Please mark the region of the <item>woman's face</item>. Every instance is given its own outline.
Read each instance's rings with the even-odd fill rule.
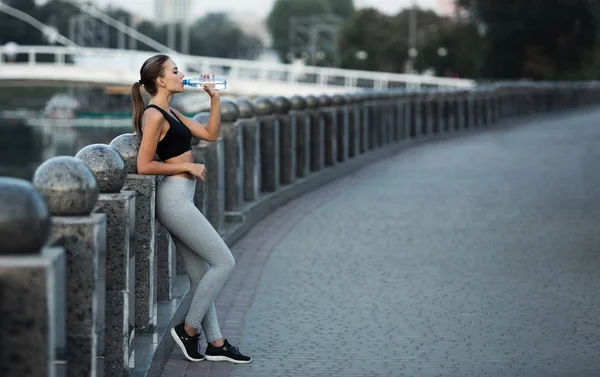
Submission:
[[[183,79],[184,75],[178,68],[173,61],[170,59],[165,62],[164,67],[162,79],[166,89],[171,92],[179,93],[184,91]]]

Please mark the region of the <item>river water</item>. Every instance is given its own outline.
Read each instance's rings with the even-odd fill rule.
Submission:
[[[73,156],[85,146],[96,143],[107,144],[120,134],[132,132],[131,119],[131,102],[129,93],[125,91],[119,94],[107,93],[104,89],[79,87],[64,88],[2,87],[0,91],[0,175],[32,180],[36,168],[46,160],[55,156]],[[65,112],[49,110],[50,104],[63,103],[74,100],[80,104],[75,113],[66,112],[67,118],[56,118],[65,116]],[[175,100],[173,106],[183,111]],[[186,115],[193,115],[188,111]]]

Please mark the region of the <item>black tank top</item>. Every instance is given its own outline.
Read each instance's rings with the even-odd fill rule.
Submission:
[[[168,113],[161,108],[155,105],[148,105],[146,109],[150,107],[154,108],[160,111],[169,123],[170,127],[163,139],[159,141],[156,152],[159,158],[163,161],[180,155],[190,150],[191,150],[191,140],[192,134],[188,127],[184,125],[174,113]]]

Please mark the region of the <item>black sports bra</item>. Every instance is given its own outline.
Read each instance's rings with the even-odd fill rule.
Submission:
[[[192,134],[188,127],[184,125],[178,117],[173,113],[168,113],[158,106],[150,104],[146,108],[146,109],[150,107],[154,108],[160,111],[169,123],[170,127],[163,139],[158,142],[156,153],[162,161],[178,156],[190,150],[191,150],[191,140]]]

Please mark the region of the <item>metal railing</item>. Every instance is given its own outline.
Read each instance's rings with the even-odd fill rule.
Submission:
[[[470,88],[476,86],[475,80],[407,74],[351,70],[257,61],[173,54],[172,57],[188,76],[197,73],[215,72],[221,75],[226,75],[231,81],[243,79],[294,85],[312,85],[318,87],[333,87],[349,89],[372,89],[379,90],[397,88],[416,89],[424,87]],[[138,72],[144,60],[156,52],[132,50],[51,46],[19,46],[10,52],[15,54],[15,64],[6,59],[6,52],[2,46],[0,50],[2,57],[1,64],[56,65],[72,65],[83,68],[111,69],[131,73]],[[40,55],[52,56],[52,58],[39,59]]]

